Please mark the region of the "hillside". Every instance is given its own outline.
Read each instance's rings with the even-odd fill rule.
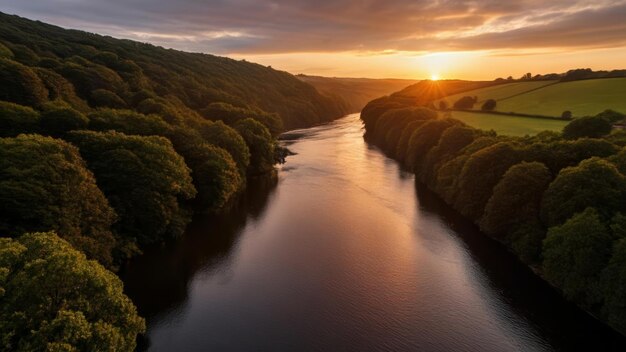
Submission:
[[[616,78],[589,79],[573,81],[557,81],[553,80],[507,83],[489,87],[470,90],[459,94],[449,95],[437,101],[445,101],[449,107],[464,96],[476,97],[478,99],[472,109],[480,109],[483,103],[490,98],[496,100],[495,111],[501,112],[553,117],[560,117],[565,110],[572,111],[572,117],[593,116],[607,109],[611,109],[620,112],[626,112],[626,78]]]
[[[332,77],[310,76],[301,74],[296,76],[299,79],[314,86],[320,93],[330,96],[338,96],[344,101],[346,109],[350,112],[355,112],[359,111],[370,101],[378,97],[388,95],[418,82],[417,80],[394,79],[344,78]]]
[[[37,95],[32,102],[38,104],[61,97],[76,108],[99,107],[121,107],[140,109],[145,100],[158,98],[160,105],[157,110],[178,110],[182,116],[197,113],[209,119],[216,119],[209,114],[215,110],[204,111],[212,103],[227,103],[236,108],[249,110],[250,114],[260,111],[279,114],[286,129],[308,126],[341,116],[345,112],[337,100],[321,95],[314,87],[299,80],[290,74],[252,63],[205,54],[182,52],[128,40],[121,40],[75,30],[68,30],[40,22],[0,13],[0,56],[7,60],[2,66],[5,76],[8,65],[32,78],[32,83],[36,85]],[[23,104],[18,93],[7,92],[5,85],[0,99]]]

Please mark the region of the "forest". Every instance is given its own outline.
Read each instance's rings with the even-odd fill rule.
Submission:
[[[252,63],[203,54],[193,54],[61,28],[0,13],[0,235],[0,349],[17,351],[50,350],[134,350],[137,336],[146,329],[132,302],[124,295],[121,280],[114,274],[128,259],[140,253],[142,249],[181,236],[194,213],[221,211],[246,187],[246,179],[271,171],[283,153],[275,138],[283,129],[308,126],[337,118],[345,112],[341,100],[319,94],[315,88],[289,74]]]
[[[431,108],[434,100],[441,98],[444,91],[454,94],[488,85],[477,82],[465,84],[461,81],[439,82],[421,82],[401,92],[372,101],[363,109],[361,117],[366,129],[365,138],[416,175],[416,181],[425,185],[466,218],[472,220],[485,234],[502,243],[571,301],[606,322],[621,333],[626,333],[626,200],[626,131],[612,128],[613,123],[625,119],[623,114],[608,110],[597,115],[577,118],[568,123],[561,132],[547,131],[531,136],[516,136],[498,135],[492,130],[481,130],[449,117],[441,116]]]

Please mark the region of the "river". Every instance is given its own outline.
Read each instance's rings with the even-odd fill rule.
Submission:
[[[185,237],[166,246],[149,249],[122,271],[127,292],[147,319],[148,329],[145,348],[152,351],[483,351],[626,350],[625,339],[571,305],[498,244],[484,236],[426,190],[415,184],[413,175],[401,171],[396,163],[363,141],[363,130],[357,113],[325,125],[288,133],[282,139],[296,155],[289,157],[274,179],[254,180],[242,198],[227,215],[198,217],[190,226]]]

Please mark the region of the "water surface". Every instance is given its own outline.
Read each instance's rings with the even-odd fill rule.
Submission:
[[[227,215],[201,217],[193,222],[184,238],[165,247],[151,249],[131,263],[124,274],[126,289],[148,321],[149,351],[479,351],[625,350],[624,339],[566,302],[500,246],[485,237],[426,190],[416,185],[412,175],[401,172],[395,162],[364,142],[358,115],[351,115],[327,125],[291,132],[283,137],[294,153],[279,170],[276,180],[255,180],[237,206]]]

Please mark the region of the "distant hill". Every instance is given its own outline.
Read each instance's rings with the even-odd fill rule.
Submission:
[[[18,101],[16,93],[0,92],[0,99],[27,105],[36,105],[48,100],[54,100],[61,94],[63,99],[75,107],[120,107],[136,109],[147,99],[158,99],[162,109],[177,110],[183,115],[190,113],[201,114],[212,103],[226,103],[238,108],[279,114],[286,129],[308,126],[342,116],[346,112],[337,98],[332,98],[322,95],[312,86],[297,79],[289,73],[275,70],[258,64],[205,54],[182,52],[128,40],[122,40],[76,30],[69,30],[40,22],[0,13],[0,58],[26,66],[26,70],[9,63],[16,70],[31,78],[33,84],[45,86],[41,89],[37,88],[39,97],[34,101]]]
[[[350,112],[355,112],[359,111],[370,101],[378,97],[393,93],[419,81],[415,80],[393,79],[346,78],[328,77],[300,75],[295,76],[301,80],[314,86],[317,90],[323,94],[331,96],[338,96],[344,101],[346,109]]]

